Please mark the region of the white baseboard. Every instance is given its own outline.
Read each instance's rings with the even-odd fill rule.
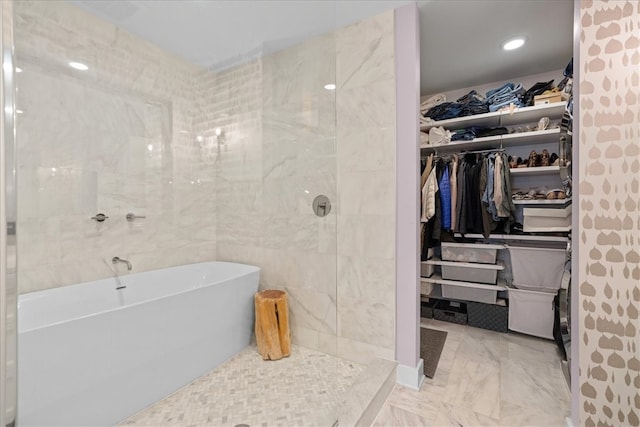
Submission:
[[[423,359],[419,359],[418,365],[416,367],[412,367],[400,364],[397,367],[397,383],[404,386],[411,388],[418,391],[421,387],[425,379],[424,372]]]

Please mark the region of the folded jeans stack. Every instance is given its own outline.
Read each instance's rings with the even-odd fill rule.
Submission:
[[[493,112],[497,111],[504,107],[507,107],[512,104],[518,107],[523,106],[522,97],[525,92],[521,84],[515,84],[509,82],[498,88],[488,91],[486,95],[486,101],[489,106],[489,110]]]
[[[459,117],[464,105],[456,102],[444,102],[433,107],[428,110],[423,116],[430,118],[435,121],[450,119]]]
[[[460,116],[468,116],[485,113],[489,112],[489,106],[486,101],[486,99],[475,90],[471,90],[470,92],[455,101],[463,105]]]
[[[462,141],[460,140],[468,141],[477,138],[492,136],[503,135],[508,133],[508,129],[504,127],[488,127],[490,128],[473,126],[467,128],[456,131],[451,137],[451,141]]]

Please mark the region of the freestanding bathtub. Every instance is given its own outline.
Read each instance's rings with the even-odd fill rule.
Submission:
[[[258,290],[259,268],[247,265],[219,262],[209,262],[121,276],[118,281],[114,278],[22,295],[19,299],[18,412],[18,425],[75,426],[113,425],[185,385],[227,360],[249,344],[253,328],[253,295]]]

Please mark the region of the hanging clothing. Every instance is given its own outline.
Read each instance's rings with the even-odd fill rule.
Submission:
[[[421,184],[420,188],[422,189],[423,188],[430,173],[432,169],[433,163],[433,158],[434,156],[432,152],[431,154],[429,154],[426,161],[426,165],[422,173],[421,178]]]
[[[494,201],[495,167],[494,163],[495,159],[494,154],[490,154],[487,158],[487,167],[486,188],[484,193],[482,199],[483,204],[490,214],[492,220],[495,222],[500,221],[497,213],[496,206]]]
[[[441,219],[442,229],[447,230],[451,230],[451,194],[449,176],[449,170],[448,165],[445,164],[443,173],[439,181],[439,189],[441,212],[442,212]]]
[[[502,209],[506,212],[504,224],[504,230],[506,233],[510,233],[511,224],[514,222],[516,210],[512,200],[510,169],[508,163],[506,154],[502,152],[501,157],[503,170],[502,175],[503,183],[502,188],[503,192]]]
[[[505,217],[509,214],[504,210],[502,202],[503,202],[503,192],[502,188],[503,184],[503,176],[502,157],[498,154],[495,159],[494,187],[494,195],[493,200],[495,204],[497,212],[498,217]]]
[[[486,191],[487,183],[488,179],[487,174],[488,164],[489,160],[485,156],[481,162],[480,178],[479,193],[479,197],[481,206],[482,226],[482,231],[483,237],[488,238],[492,230],[489,213],[486,208],[483,202],[483,196]]]
[[[438,185],[437,181],[435,168],[432,169],[422,189],[422,206],[423,204],[421,222],[428,222],[435,214],[435,194],[438,189]]]
[[[457,194],[457,209],[456,213],[457,219],[457,225],[454,231],[464,234],[467,232],[466,223],[466,215],[465,208],[464,204],[465,200],[464,194],[466,189],[466,182],[465,177],[467,166],[465,159],[463,158],[460,162],[458,167],[457,178],[458,185]]]
[[[450,205],[451,221],[450,230],[456,230],[457,226],[457,180],[458,158],[456,154],[452,156],[450,180],[451,203]]]

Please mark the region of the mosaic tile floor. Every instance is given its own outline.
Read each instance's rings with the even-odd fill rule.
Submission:
[[[293,345],[291,356],[277,361],[263,361],[254,345],[247,347],[230,360],[164,399],[123,421],[120,425],[155,426],[232,426],[243,424],[253,427],[274,426],[332,426],[336,419],[336,409],[341,396],[354,382],[364,369],[363,365]]]

